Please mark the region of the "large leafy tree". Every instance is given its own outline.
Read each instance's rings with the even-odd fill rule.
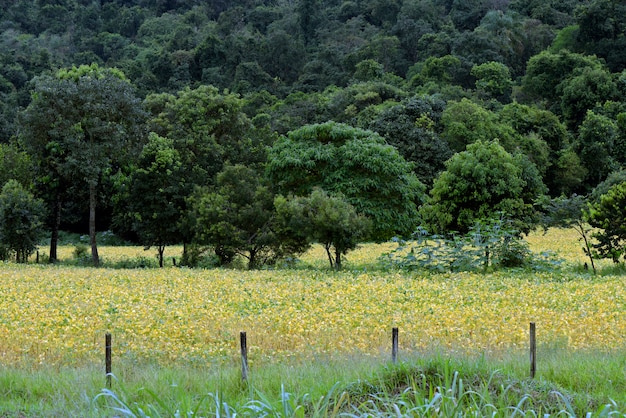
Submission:
[[[474,65],[471,70],[471,75],[476,77],[476,89],[478,94],[485,99],[495,99],[505,103],[510,101],[510,96],[513,85],[509,68],[502,63],[490,61],[479,65]]]
[[[248,259],[248,269],[257,268],[265,264],[274,262],[280,258],[302,252],[309,245],[302,234],[286,233],[290,229],[281,227],[276,220],[276,212],[274,208],[274,194],[258,172],[242,165],[226,166],[217,177],[216,186],[211,190],[198,190],[191,199],[192,215],[195,222],[196,242],[212,246],[222,266],[228,264],[238,255]]]
[[[254,125],[243,112],[244,100],[234,94],[227,93],[222,94],[213,86],[201,86],[195,89],[184,89],[175,95],[167,94],[149,95],[143,103],[152,116],[149,122],[149,129],[161,136],[172,139],[172,148],[179,154],[181,168],[177,175],[181,186],[180,195],[185,196],[192,195],[196,187],[214,187],[217,174],[223,170],[226,163],[233,165],[241,164],[251,167],[259,167],[265,161],[266,145],[274,138],[265,124]],[[193,222],[181,222],[182,242],[189,243],[194,238]],[[186,203],[180,208],[184,212],[188,209]]]
[[[567,128],[556,115],[549,111],[515,102],[504,106],[499,113],[500,119],[503,123],[511,126],[521,137],[519,142],[523,150],[538,167],[552,196],[558,196],[562,194],[569,195],[580,186],[586,174],[586,170],[581,164],[580,158],[573,148]]]
[[[372,235],[373,240],[386,240],[397,234],[410,234],[416,225],[417,206],[422,202],[424,187],[412,171],[412,166],[398,152],[376,133],[332,122],[322,124],[305,126],[278,140],[269,151],[267,169],[270,180],[281,193],[307,196],[316,186],[330,193],[341,193],[357,212],[368,217],[374,223]]]
[[[409,99],[397,105],[383,109],[379,115],[369,123],[367,127],[383,136],[389,144],[394,146],[406,160],[415,165],[414,171],[418,178],[425,184],[430,185],[434,179],[444,168],[444,162],[451,157],[452,153],[446,142],[440,138],[436,131],[437,125],[441,117],[441,113],[445,106],[445,102],[433,96],[423,96]]]
[[[254,126],[242,109],[246,102],[237,95],[229,93],[221,94],[218,89],[212,86],[200,86],[194,89],[186,88],[175,95],[165,94],[149,95],[143,103],[152,116],[148,126],[150,130],[173,140],[173,146],[180,152],[183,164],[188,170],[188,179],[195,184],[213,183],[216,174],[222,170],[226,161],[232,164],[257,165],[265,161],[265,147],[272,138],[262,127]]]
[[[180,223],[183,216],[184,201],[186,197],[183,179],[181,175],[182,167],[180,155],[173,145],[173,141],[150,132],[148,143],[144,147],[137,163],[137,167],[130,176],[130,189],[126,200],[127,206],[125,211],[131,217],[132,228],[137,234],[142,244],[148,247],[155,246],[158,252],[159,266],[163,268],[163,254],[166,246],[179,243],[183,241],[180,231]]]
[[[619,163],[615,157],[615,148],[618,141],[619,132],[617,123],[610,118],[592,111],[588,111],[584,120],[579,129],[577,141],[575,146],[582,163],[587,173],[585,185],[589,190],[605,180],[610,173],[619,168]]]
[[[609,68],[613,71],[618,71],[624,68],[626,61],[626,5],[623,1],[605,0],[595,0],[581,3],[576,12],[576,18],[579,28],[577,39],[585,53],[598,56],[605,59]]]
[[[59,212],[63,192],[72,181],[82,182],[89,192],[89,230],[92,259],[95,265],[99,264],[96,236],[96,208],[98,187],[104,174],[115,166],[135,148],[141,140],[140,130],[143,114],[139,100],[134,95],[133,87],[119,70],[101,68],[94,64],[59,70],[55,76],[42,76],[35,79],[32,100],[22,116],[21,142],[39,159],[41,174],[48,186],[47,191],[54,196],[54,210]],[[51,246],[51,258],[55,256],[56,250],[52,251],[55,241]],[[57,240],[54,231],[52,241]],[[58,229],[56,221],[53,230]]]
[[[544,51],[530,59],[527,64],[526,73],[522,82],[522,89],[530,97],[538,101],[542,101],[550,111],[563,116],[572,127],[578,126],[584,118],[587,110],[612,98],[617,90],[611,75],[602,61],[594,56],[587,56],[563,50],[556,53]]]
[[[537,220],[537,215],[533,207],[534,201],[546,191],[536,168],[523,154],[511,155],[495,141],[479,141],[468,146],[466,151],[454,155],[446,164],[446,170],[439,175],[431,189],[429,202],[420,208],[420,215],[425,227],[432,233],[445,233],[453,231],[465,233],[479,220],[492,218],[498,213],[505,213],[507,217],[514,221],[513,225],[518,231],[527,232],[533,228]]]
[[[513,148],[516,141],[516,134],[510,125],[506,124],[500,122],[497,114],[468,99],[463,99],[459,101],[449,102],[442,115],[441,122],[443,129],[442,136],[448,143],[451,149],[456,152],[464,151],[467,145],[475,142],[479,140],[486,141],[499,140],[502,145],[508,149]]]

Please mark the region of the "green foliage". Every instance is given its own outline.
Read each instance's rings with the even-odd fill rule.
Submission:
[[[114,77],[127,82],[128,80],[123,72],[116,68],[101,69],[97,64],[93,63],[90,65],[81,65],[78,67],[74,66],[71,68],[64,68],[57,71],[56,78],[60,80],[70,80],[76,83],[80,82],[82,78],[103,79],[107,77]]]
[[[575,126],[581,123],[589,109],[602,104],[608,100],[612,100],[615,96],[617,89],[610,72],[603,66],[599,66],[592,68],[585,68],[579,69],[573,72],[571,77],[567,81],[563,82],[560,88],[561,110],[565,120]]]
[[[616,87],[609,72],[601,61],[596,57],[573,53],[566,50],[562,50],[555,53],[544,51],[533,57],[528,61],[526,74],[522,83],[523,91],[538,100],[544,100],[549,110],[564,117],[571,126],[578,126],[582,121],[588,109],[592,109],[595,105],[613,97]]]
[[[117,216],[129,216],[133,230],[138,234],[141,243],[147,247],[154,246],[158,247],[159,265],[163,267],[163,251],[165,246],[179,243],[184,240],[180,228],[180,224],[184,215],[186,193],[182,172],[183,168],[179,152],[174,148],[172,140],[160,136],[154,133],[150,133],[148,142],[144,147],[137,163],[137,167],[133,172],[129,180],[130,186],[128,194],[125,198],[126,204],[123,212]]]
[[[161,232],[162,237],[169,236],[167,243],[174,241],[190,243],[194,238],[195,233],[193,220],[184,216],[190,209],[187,198],[193,194],[196,188],[213,187],[216,182],[217,174],[223,170],[226,162],[232,165],[241,164],[256,168],[265,161],[266,145],[273,140],[273,135],[265,124],[253,125],[242,109],[245,103],[239,96],[229,93],[220,94],[217,88],[210,86],[201,86],[194,89],[186,88],[175,95],[161,94],[148,96],[143,103],[153,117],[149,122],[149,127],[153,132],[172,141],[166,154],[175,159],[170,166],[157,173],[157,167],[150,168],[153,178],[154,190],[160,190],[158,184],[159,179],[169,185],[161,190],[161,204],[151,207],[153,211],[160,205],[168,210],[163,215],[171,220],[167,223],[170,230]],[[138,185],[140,189],[146,186]]]
[[[579,129],[576,146],[581,162],[587,173],[586,184],[588,189],[606,179],[609,173],[616,170],[619,166],[614,156],[616,154],[614,149],[618,140],[618,127],[616,122],[605,116],[589,110]]]
[[[461,65],[459,58],[452,55],[446,55],[442,57],[429,57],[424,61],[418,64],[416,68],[412,68],[411,72],[416,73],[410,80],[411,85],[416,86],[430,82],[434,82],[438,84],[448,84],[455,80],[455,76]]]
[[[590,204],[585,215],[587,220],[592,227],[601,229],[592,236],[599,242],[593,246],[597,251],[599,257],[604,258],[610,258],[617,264],[626,252],[626,181],[613,186],[595,202]]]
[[[196,233],[194,242],[212,246],[222,265],[227,265],[233,262],[236,254],[248,259],[248,268],[252,269],[268,264],[272,264],[284,257],[298,254],[308,247],[305,241],[287,233],[275,220],[274,195],[254,170],[241,165],[226,167],[217,177],[217,185],[213,191],[199,190],[190,200]]]
[[[556,53],[562,50],[566,50],[573,51],[577,49],[578,45],[577,39],[578,35],[580,29],[578,25],[571,25],[566,27],[565,27],[558,31],[549,49],[550,52]]]
[[[4,185],[11,179],[17,180],[21,185],[28,189],[31,185],[33,178],[32,172],[34,168],[34,165],[31,156],[27,153],[18,149],[18,147],[12,144],[4,144],[0,143],[0,185]]]
[[[146,98],[145,105],[153,116],[148,125],[151,131],[173,140],[173,146],[179,154],[186,172],[185,176],[189,185],[212,185],[218,172],[222,170],[225,161],[235,164],[253,165],[265,161],[265,143],[259,142],[265,139],[255,128],[242,110],[244,102],[239,96],[229,93],[220,94],[217,88],[210,86],[201,86],[195,89],[187,88],[174,95],[165,94],[153,95]]]
[[[517,133],[523,136],[520,140],[523,151],[537,166],[551,195],[556,196],[564,193],[569,194],[582,183],[584,172],[577,154],[570,147],[570,134],[565,126],[556,115],[549,111],[522,104],[516,102],[504,106],[499,113],[501,122],[513,127]]]
[[[75,260],[80,261],[88,260],[88,253],[89,247],[85,244],[81,243],[77,243],[74,247],[72,254]]]
[[[356,65],[356,70],[354,74],[354,79],[361,81],[368,81],[380,79],[385,75],[384,66],[371,58],[366,60],[362,61]]]
[[[286,225],[288,229],[301,233],[309,240],[323,245],[326,251],[331,268],[340,270],[342,266],[342,257],[349,251],[355,249],[360,242],[369,236],[371,225],[370,220],[356,212],[355,208],[346,201],[341,195],[335,196],[330,196],[321,189],[315,188],[309,196],[288,198],[278,197],[275,202],[277,212],[281,223]]]
[[[476,140],[497,140],[510,154],[520,150],[537,166],[552,196],[590,190],[603,178],[593,171],[602,166],[587,147],[573,148],[544,114],[528,116],[543,121],[511,122],[498,111],[513,99],[536,110],[547,109],[567,124],[567,137],[576,138],[589,109],[597,113],[607,98],[621,104],[626,94],[624,76],[619,74],[626,61],[624,4],[610,0],[488,1],[429,0],[297,1],[191,1],[123,2],[30,1],[17,0],[0,7],[0,135],[0,142],[8,143],[14,135],[39,145],[25,147],[36,167],[34,191],[45,200],[50,211],[47,224],[55,232],[59,210],[63,224],[70,222],[68,212],[77,219],[88,217],[78,183],[86,177],[97,184],[98,225],[110,229],[110,211],[125,212],[124,201],[110,197],[132,172],[131,164],[112,161],[101,166],[105,156],[119,156],[119,152],[98,152],[101,142],[95,141],[91,151],[71,157],[70,143],[95,132],[97,104],[79,116],[81,105],[66,95],[63,109],[21,111],[59,88],[51,82],[80,85],[89,78],[93,86],[108,79],[137,88],[126,92],[142,97],[153,116],[147,130],[172,140],[186,170],[180,171],[188,196],[195,186],[212,186],[225,163],[260,167],[275,136],[328,120],[377,131],[407,160],[415,162],[414,171],[421,182],[429,184],[443,168],[441,163]],[[398,107],[415,94],[431,94],[451,105],[442,121],[431,118],[433,123]],[[620,166],[626,162],[626,131],[622,127],[612,157]],[[139,153],[145,136],[137,131],[122,136],[134,139],[120,149]],[[246,102],[233,93],[272,96],[270,101]],[[98,137],[118,137],[112,124],[100,124]],[[121,106],[103,96],[101,107],[113,112]],[[484,105],[482,110],[460,102],[465,98]],[[11,174],[25,185],[34,180]],[[259,118],[251,129],[250,123],[260,112],[269,116]],[[188,242],[192,233],[187,226],[183,231]],[[602,113],[616,122],[619,117]],[[82,98],[92,94],[83,89]]]
[[[601,0],[596,0],[583,3],[576,9],[575,17],[579,27],[577,39],[582,51],[590,55],[594,54],[604,59],[611,70],[618,71],[622,69],[626,63],[626,55],[623,50],[626,45],[626,38],[624,34],[626,30],[626,6],[621,1]]]
[[[43,225],[42,220],[44,213],[43,201],[36,199],[16,180],[10,180],[3,185],[0,195],[0,259],[5,260],[14,255],[17,263],[24,263],[35,250],[43,232]]]
[[[583,166],[580,158],[571,146],[557,153],[556,160],[554,165],[555,169],[552,176],[546,176],[546,183],[550,185],[550,191],[553,196],[558,193],[563,194],[571,193],[576,190],[580,190],[580,186],[582,185],[587,175],[586,169]]]
[[[441,272],[448,271],[485,271],[503,268],[529,266],[534,262],[526,242],[520,238],[519,234],[504,217],[477,221],[466,234],[433,235],[421,226],[413,235],[413,240],[408,241],[396,239],[398,247],[389,253],[382,256],[380,261],[391,267],[403,269],[423,269]]]
[[[620,169],[609,174],[606,179],[597,185],[593,190],[591,194],[590,201],[591,203],[595,203],[599,201],[602,195],[606,194],[610,188],[616,185],[626,182],[626,169]]]
[[[545,193],[545,188],[536,169],[523,154],[512,155],[496,142],[477,141],[467,147],[466,151],[454,155],[446,164],[446,170],[435,180],[428,202],[420,208],[420,216],[424,225],[428,230],[438,234],[456,231],[464,234],[480,219],[489,219],[496,213],[503,212],[513,220],[513,224],[516,229],[526,233],[534,227],[537,221],[537,215],[533,206],[534,201]]]
[[[412,166],[403,159],[396,149],[389,145],[377,133],[330,122],[323,124],[305,126],[278,140],[269,151],[267,171],[270,180],[277,188],[280,193],[306,197],[316,186],[330,193],[340,193],[361,214],[373,221],[373,239],[382,241],[398,234],[409,234],[416,225],[417,205],[422,201],[424,187],[412,172]]]
[[[448,142],[450,148],[455,152],[460,152],[465,150],[467,145],[480,141],[491,141],[498,140],[506,149],[511,149],[515,148],[513,144],[517,144],[516,137],[516,132],[508,125],[499,122],[497,114],[484,108],[468,99],[463,99],[458,102],[449,102],[441,117],[441,123],[443,127],[442,137]]]
[[[423,96],[404,100],[402,103],[382,110],[378,116],[368,124],[367,128],[377,132],[391,145],[395,147],[406,160],[414,164],[414,172],[421,182],[427,185],[431,185],[434,179],[444,167],[444,162],[451,157],[452,153],[447,144],[436,132],[437,125],[441,118],[441,114],[446,104],[435,96]]]
[[[70,185],[77,184],[89,192],[89,229],[94,265],[99,263],[96,239],[96,209],[98,185],[102,183],[103,177],[117,165],[132,157],[137,145],[142,139],[141,131],[143,112],[130,83],[121,76],[119,70],[99,68],[96,64],[58,71],[57,77],[43,76],[35,79],[31,103],[21,115],[21,141],[25,148],[31,152],[40,169],[40,185],[42,194],[48,196],[51,208],[57,208],[62,203],[64,190]],[[51,258],[53,258],[52,246],[57,244],[51,242]],[[55,224],[53,231],[59,226]]]
[[[471,70],[470,74],[476,78],[476,87],[478,94],[487,99],[493,98],[502,102],[509,102],[512,86],[511,74],[508,67],[504,64],[492,61],[478,65],[474,65]]]

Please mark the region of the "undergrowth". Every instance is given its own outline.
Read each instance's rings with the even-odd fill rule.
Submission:
[[[248,392],[247,400],[238,404],[231,402],[218,392],[207,393],[191,402],[188,397],[164,401],[165,397],[148,389],[140,389],[148,395],[144,403],[132,402],[133,394],[126,392],[122,385],[118,391],[104,389],[94,400],[94,405],[102,412],[109,410],[122,417],[227,417],[243,416],[256,417],[441,417],[515,417],[530,417],[623,416],[626,411],[610,399],[603,402],[590,399],[583,394],[573,393],[544,380],[519,379],[500,371],[491,371],[445,360],[440,360],[422,365],[407,364],[385,365],[374,376],[342,385],[336,382],[324,395],[316,398],[307,393],[299,395],[292,393],[281,383],[279,394],[273,397],[256,390],[252,382],[242,389]]]

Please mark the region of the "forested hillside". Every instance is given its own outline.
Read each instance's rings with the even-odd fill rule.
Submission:
[[[541,197],[589,193],[610,176],[617,179],[626,161],[626,3],[615,0],[344,0],[127,0],[0,0],[0,138],[2,157],[1,183],[13,178],[45,203],[47,229],[68,228],[86,231],[88,221],[149,245],[198,242],[213,245],[221,263],[228,263],[242,248],[253,266],[299,249],[295,213],[276,214],[275,195],[308,195],[317,186],[349,205],[344,225],[360,225],[354,217],[364,215],[371,224],[359,239],[387,240],[393,233],[406,234],[423,222],[435,230],[463,230],[496,209],[518,219],[521,231],[533,226],[535,202]],[[397,202],[393,218],[380,202]],[[334,168],[330,157],[352,162]],[[316,237],[317,241],[337,244],[338,238]],[[292,174],[299,170],[307,174],[302,179]],[[285,248],[276,248],[277,236]]]

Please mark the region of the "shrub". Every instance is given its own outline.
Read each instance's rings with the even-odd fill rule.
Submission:
[[[500,216],[499,218],[477,221],[467,234],[462,235],[454,233],[447,236],[429,234],[425,228],[421,227],[413,234],[413,239],[408,241],[397,239],[393,240],[398,243],[398,247],[389,253],[382,256],[382,262],[387,265],[406,269],[415,269],[420,268],[437,271],[472,271],[514,267],[522,267],[530,265],[532,260],[531,253],[526,242],[521,239],[518,231],[511,227],[509,222]]]
[[[38,242],[43,232],[43,218],[44,210],[43,201],[37,199],[18,182],[10,179],[2,188],[0,195],[0,258],[5,260],[14,255],[17,262],[26,262],[29,256],[35,251]]]

